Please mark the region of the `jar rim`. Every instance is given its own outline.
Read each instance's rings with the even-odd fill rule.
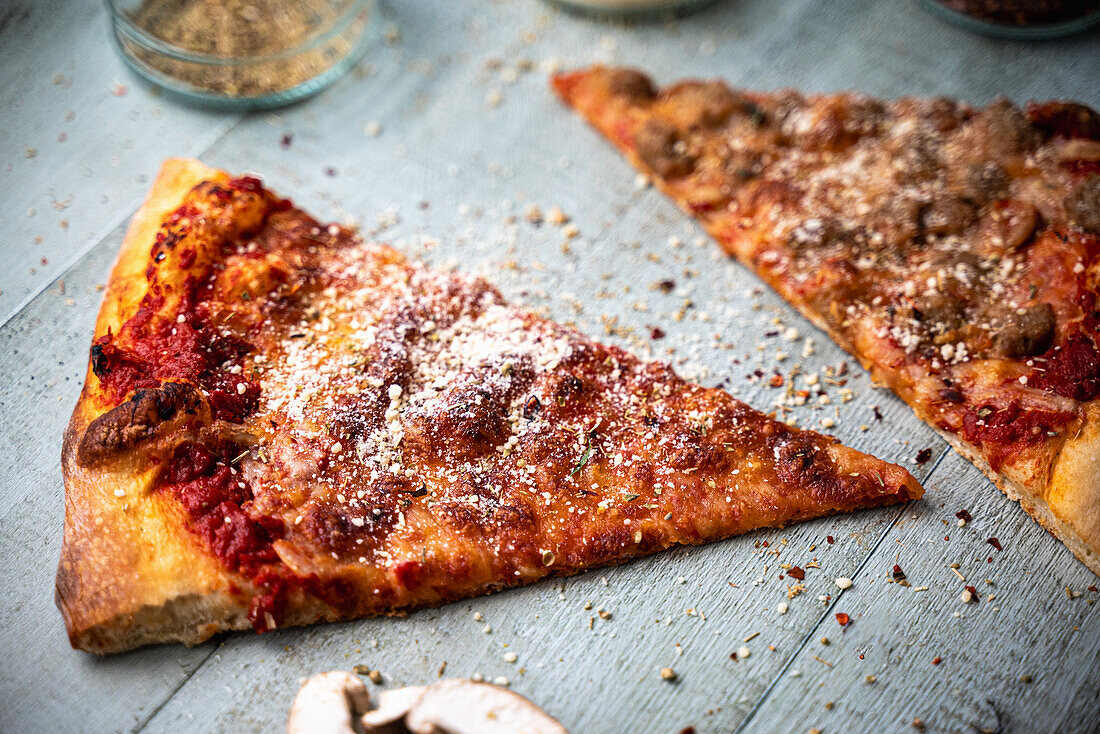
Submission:
[[[224,67],[244,66],[291,59],[311,50],[324,46],[347,29],[361,13],[371,11],[371,0],[350,0],[344,13],[332,21],[331,27],[312,37],[303,44],[275,52],[253,55],[222,55],[198,52],[180,47],[154,35],[131,19],[119,6],[118,0],[104,0],[118,33],[123,34],[144,48],[175,60],[198,64]]]

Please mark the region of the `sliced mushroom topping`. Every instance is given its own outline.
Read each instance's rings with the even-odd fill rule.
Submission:
[[[1003,197],[1008,191],[1008,176],[1004,168],[995,162],[991,161],[967,166],[964,186],[967,194],[972,200],[988,202]]]
[[[1079,138],[1066,141],[1057,148],[1057,157],[1064,162],[1075,162],[1079,161],[1092,162],[1100,161],[1100,140],[1093,140]]]
[[[723,83],[716,81],[691,81],[678,84],[667,93],[676,99],[677,118],[690,128],[714,128],[722,126],[736,110],[744,107],[742,100]]]
[[[918,296],[913,300],[912,311],[913,318],[922,323],[929,333],[935,336],[954,331],[960,328],[966,320],[965,305],[953,296],[939,291],[929,291]]]
[[[613,95],[635,101],[650,101],[656,96],[656,90],[648,76],[636,70],[623,68],[616,68],[607,71],[607,83],[609,92]]]
[[[1018,155],[1027,151],[1037,142],[1039,137],[1036,131],[1022,111],[1006,99],[998,99],[979,111],[975,118],[976,122],[984,127],[986,134],[982,137],[993,147],[994,151],[1009,155]]]
[[[687,145],[678,132],[671,124],[659,119],[650,119],[644,123],[636,133],[635,137],[638,153],[643,162],[663,178],[673,178],[685,176],[693,170],[696,158],[689,153]]]
[[[523,696],[498,686],[466,680],[454,679],[441,681],[427,687],[406,716],[405,725],[414,734],[569,734],[564,726]]]
[[[358,677],[344,671],[334,671],[313,676],[301,688],[295,698],[289,716],[287,734],[358,734],[361,730],[357,724],[360,716],[369,709],[370,702],[367,688]]]
[[[938,236],[957,235],[965,231],[976,220],[976,208],[971,202],[959,197],[945,196],[932,201],[921,213],[921,225],[924,233]]]
[[[992,335],[994,351],[1001,356],[1012,359],[1020,359],[1041,354],[1049,348],[1053,340],[1055,323],[1055,313],[1050,303],[1042,303],[1034,306],[1005,312],[995,322],[995,328]]]
[[[984,254],[1002,255],[1016,251],[1031,239],[1039,223],[1039,213],[1035,206],[1027,202],[1010,200],[995,204],[981,222],[979,238],[979,246]]]
[[[1070,223],[1095,233],[1100,233],[1100,174],[1091,174],[1066,197],[1065,204],[1067,213]]]

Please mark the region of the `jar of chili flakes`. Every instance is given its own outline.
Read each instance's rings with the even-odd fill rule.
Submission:
[[[1079,32],[1100,23],[1100,0],[923,0],[924,5],[939,16],[969,31],[990,36],[1009,39],[1043,39],[1059,37]]]
[[[365,49],[375,22],[375,0],[107,0],[115,42],[125,62],[141,76],[178,97],[207,106],[223,109],[260,109],[289,104],[318,92],[355,65]]]

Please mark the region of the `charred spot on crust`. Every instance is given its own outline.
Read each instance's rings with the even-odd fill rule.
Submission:
[[[1053,340],[1055,323],[1055,315],[1053,307],[1047,302],[1026,308],[1010,310],[1002,314],[996,321],[997,325],[992,335],[994,351],[999,355],[1011,359],[1020,359],[1041,354],[1051,346]]]
[[[690,153],[686,142],[678,130],[671,124],[661,119],[653,118],[646,121],[635,133],[635,142],[638,155],[646,165],[663,178],[678,178],[691,173],[695,165],[696,157]]]
[[[186,384],[170,382],[157,389],[140,389],[127,401],[94,419],[85,431],[77,450],[77,460],[82,464],[92,464],[122,450],[130,448],[153,435],[162,424],[174,418],[180,413],[195,414],[201,403],[201,398],[195,389]]]

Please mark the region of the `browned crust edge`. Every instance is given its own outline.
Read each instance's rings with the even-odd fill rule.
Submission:
[[[184,519],[178,506],[150,494],[153,474],[140,458],[124,453],[93,466],[82,466],[77,460],[78,449],[87,428],[100,411],[95,398],[99,384],[88,363],[85,384],[64,434],[61,460],[66,490],[63,544],[56,579],[55,597],[74,647],[98,653],[117,652],[151,642],[174,640],[190,644],[199,643],[221,628],[247,627],[247,596],[230,593],[233,587],[248,591],[250,583],[223,570],[184,528]],[[109,279],[107,291],[95,327],[96,339],[111,330],[117,331],[141,301],[146,289],[145,271],[149,250],[164,217],[177,208],[188,191],[200,181],[224,179],[227,175],[192,159],[170,159],[164,164],[143,205],[134,216]]]

